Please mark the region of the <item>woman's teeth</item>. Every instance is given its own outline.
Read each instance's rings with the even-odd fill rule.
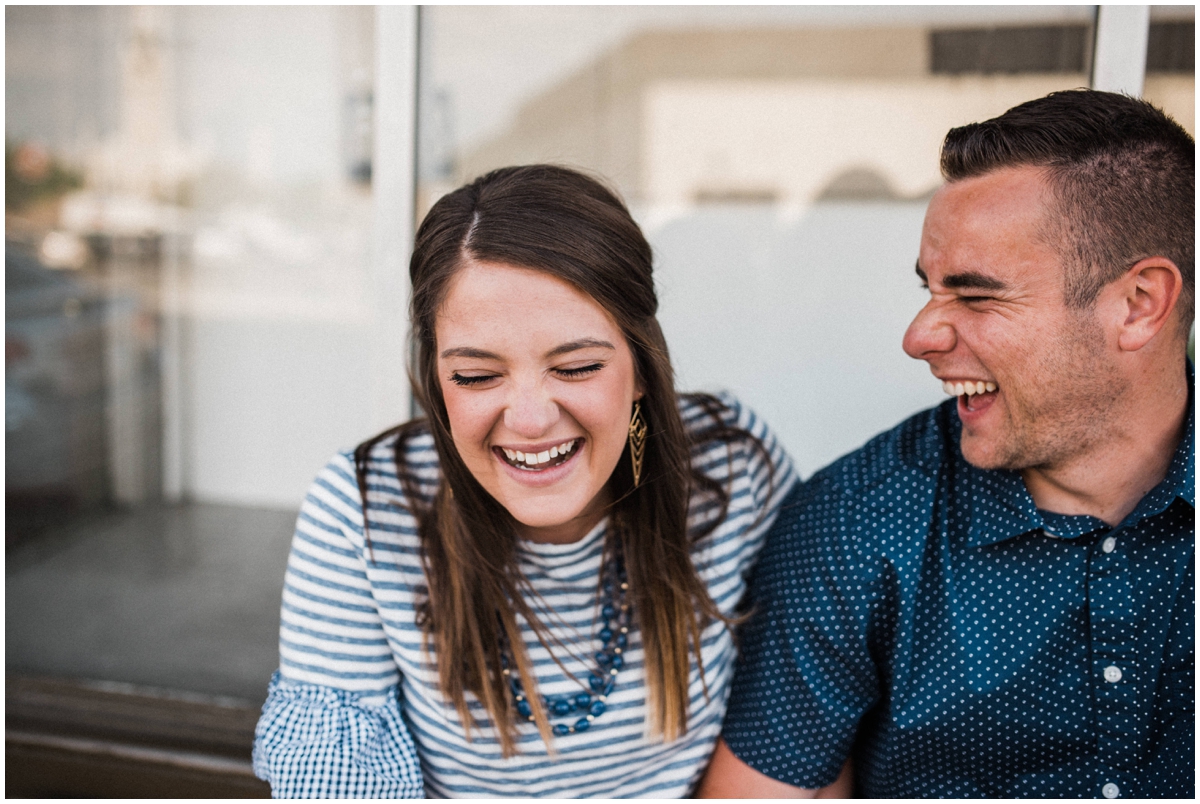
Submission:
[[[944,392],[952,396],[973,395],[993,392],[997,390],[996,383],[979,381],[975,382],[949,382],[947,381],[942,383]]]
[[[500,448],[510,464],[519,468],[530,469],[553,461],[556,465],[566,460],[566,456],[575,448],[577,438],[543,451],[536,453],[525,453],[521,451],[504,448]]]

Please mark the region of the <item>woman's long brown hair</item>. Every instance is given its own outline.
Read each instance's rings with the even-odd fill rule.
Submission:
[[[411,319],[416,358],[412,379],[415,397],[429,416],[385,432],[359,446],[354,456],[366,521],[368,456],[374,444],[396,435],[395,466],[417,524],[429,595],[420,605],[422,627],[435,646],[441,690],[455,706],[468,733],[475,724],[465,694],[471,691],[486,708],[506,756],[515,752],[516,711],[500,669],[501,635],[510,647],[525,690],[538,688],[516,615],[531,625],[542,644],[549,647],[547,632],[525,599],[528,585],[518,570],[516,521],[473,477],[454,448],[437,369],[435,319],[452,277],[467,259],[538,269],[567,282],[592,298],[616,320],[632,351],[636,375],[644,391],[642,410],[649,429],[641,481],[635,488],[627,448],[610,479],[611,504],[606,555],[620,548],[629,580],[635,625],[643,638],[650,732],[671,741],[687,731],[691,658],[700,663],[701,629],[721,615],[691,563],[690,546],[720,523],[729,498],[722,486],[691,467],[691,447],[700,441],[731,440],[745,431],[721,425],[719,400],[698,394],[695,399],[708,411],[711,427],[689,437],[681,418],[666,344],[658,323],[650,246],[620,200],[596,180],[561,166],[537,165],[498,169],[439,199],[419,227],[409,270],[412,284]],[[409,438],[430,431],[440,462],[442,482],[431,504],[424,506],[404,456]],[[693,494],[712,494],[722,512],[704,531],[688,535],[688,500]],[[539,694],[528,695],[537,727],[548,747],[552,745],[550,724]]]

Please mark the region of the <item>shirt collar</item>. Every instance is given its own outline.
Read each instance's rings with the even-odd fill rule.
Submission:
[[[974,548],[996,543],[1044,527],[1042,517],[1027,490],[1020,473],[1007,470],[983,470],[969,465],[959,451],[956,457],[964,487],[959,493],[968,495],[971,500],[971,519],[968,530],[968,547]]]
[[[968,546],[972,548],[994,544],[1022,534],[1055,525],[1047,522],[1035,504],[1018,472],[1006,470],[981,470],[967,463],[961,453],[961,423],[956,412],[951,417],[951,433],[957,473],[964,483],[960,493],[971,498],[971,519],[968,531]],[[1194,508],[1195,485],[1194,454],[1194,367],[1189,359],[1187,366],[1189,393],[1187,422],[1184,433],[1165,478],[1143,498],[1123,524],[1131,524],[1164,511],[1179,497]],[[1077,527],[1069,527],[1068,532],[1051,534],[1068,539],[1082,534]],[[1065,520],[1056,524],[1067,527]],[[957,403],[953,399],[944,404]]]

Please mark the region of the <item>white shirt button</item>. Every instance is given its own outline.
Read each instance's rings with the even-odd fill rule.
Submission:
[[[1123,675],[1119,667],[1115,666],[1109,666],[1104,669],[1103,674],[1106,681],[1113,683],[1120,681]]]
[[[1115,549],[1117,540],[1114,536],[1110,536],[1105,538],[1102,544],[1102,549],[1104,553],[1111,553]]]
[[[1104,797],[1109,799],[1116,798],[1120,795],[1120,789],[1118,785],[1112,782],[1105,784],[1102,788],[1102,793]]]

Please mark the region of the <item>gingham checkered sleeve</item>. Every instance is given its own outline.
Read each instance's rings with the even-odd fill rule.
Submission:
[[[256,733],[253,761],[255,774],[270,783],[274,798],[422,798],[425,794],[419,761],[410,732],[402,719],[396,687],[377,704],[365,702],[360,694],[334,688],[288,681],[274,674]]]
[[[254,750],[254,773],[270,783],[274,797],[424,797],[424,782],[412,736],[401,714],[400,676],[385,633],[363,554],[362,504],[356,480],[351,452],[336,455],[316,477],[299,513],[285,580],[281,611],[280,668],[272,680],[257,729]]]

